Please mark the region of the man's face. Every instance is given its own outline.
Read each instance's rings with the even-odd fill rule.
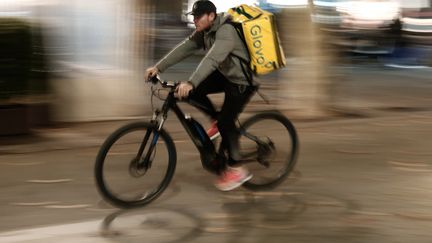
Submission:
[[[196,27],[196,31],[202,31],[207,29],[211,26],[213,22],[215,17],[214,13],[208,13],[198,16],[194,16],[194,23]]]

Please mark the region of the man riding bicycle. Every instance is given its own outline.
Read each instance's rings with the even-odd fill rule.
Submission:
[[[217,13],[215,5],[211,1],[199,0],[194,3],[192,11],[188,14],[194,15],[194,22],[196,29],[192,34],[172,50],[156,64],[146,70],[146,78],[152,77],[189,56],[199,49],[204,49],[207,53],[191,76],[188,81],[180,83],[176,90],[179,98],[188,98],[189,102],[207,114],[213,120],[212,128],[208,130],[208,135],[212,137],[219,132],[222,138],[222,146],[228,152],[229,158],[225,169],[214,185],[219,189],[225,191],[231,190],[240,186],[252,177],[245,167],[237,165],[241,157],[239,151],[239,136],[235,121],[256,90],[250,75],[245,72],[247,65],[243,60],[249,61],[249,56],[247,48],[239,36],[235,27],[229,24],[230,16],[225,13]],[[207,95],[221,92],[225,94],[224,102],[220,111],[217,111]]]

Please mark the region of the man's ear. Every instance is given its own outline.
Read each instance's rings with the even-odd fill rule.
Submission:
[[[216,18],[216,13],[212,12],[211,12],[209,16],[210,16],[212,21]]]

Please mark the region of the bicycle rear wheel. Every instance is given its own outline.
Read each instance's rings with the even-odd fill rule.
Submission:
[[[246,163],[249,170],[254,177],[243,185],[245,188],[253,190],[265,190],[274,188],[286,179],[289,174],[293,169],[296,162],[298,150],[298,139],[296,131],[293,125],[285,116],[278,112],[264,112],[255,115],[246,120],[242,125],[240,129],[240,140],[241,153],[248,156],[253,163]]]
[[[101,147],[96,159],[95,168],[95,173],[96,183],[99,190],[104,199],[115,206],[123,208],[129,208],[142,206],[149,203],[155,199],[166,189],[172,178],[175,170],[176,162],[176,153],[175,146],[171,138],[164,130],[158,131],[154,124],[143,122],[137,122],[121,127],[108,137]]]

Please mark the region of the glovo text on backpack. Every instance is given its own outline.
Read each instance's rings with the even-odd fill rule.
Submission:
[[[249,53],[250,59],[249,65],[254,74],[260,75],[269,73],[286,65],[286,60],[281,46],[276,27],[274,15],[257,7],[244,4],[230,9],[227,11],[232,17],[231,21],[236,25],[240,36],[244,41]]]

